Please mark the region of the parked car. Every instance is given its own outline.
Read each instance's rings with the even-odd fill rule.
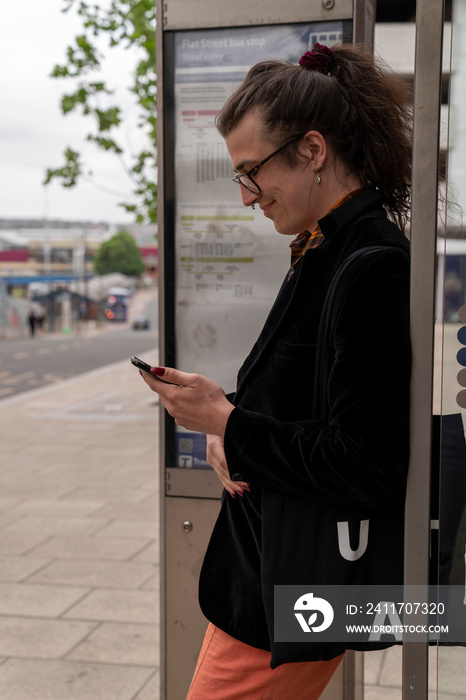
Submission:
[[[135,330],[145,330],[150,328],[150,323],[148,317],[145,315],[138,315],[133,322],[132,327]]]

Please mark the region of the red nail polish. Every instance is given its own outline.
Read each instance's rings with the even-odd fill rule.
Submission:
[[[236,493],[230,493],[230,495],[234,500],[236,497]]]
[[[251,491],[252,490],[248,487],[250,486],[244,485],[242,485],[242,488],[246,490],[246,491],[250,493]]]
[[[165,372],[165,370],[164,368],[156,367],[151,367],[151,371],[150,369],[151,374],[153,374],[159,377],[163,376]]]

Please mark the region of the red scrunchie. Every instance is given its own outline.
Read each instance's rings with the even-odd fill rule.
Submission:
[[[327,74],[330,70],[333,59],[333,52],[326,46],[316,43],[313,47],[313,51],[308,51],[303,55],[299,61],[299,65],[309,70],[313,70]]]

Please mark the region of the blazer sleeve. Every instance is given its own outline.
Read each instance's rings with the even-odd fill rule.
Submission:
[[[409,333],[409,259],[403,250],[397,255],[381,255],[367,265],[350,286],[338,313],[334,335],[334,360],[331,366],[327,385],[329,413],[326,419],[288,422],[238,406],[230,414],[225,433],[225,452],[230,475],[233,480],[241,480],[270,489],[327,501],[380,508],[387,507],[404,496],[409,454],[409,391],[411,360]],[[289,382],[300,382],[297,374],[283,379]],[[312,409],[312,397],[308,398]]]

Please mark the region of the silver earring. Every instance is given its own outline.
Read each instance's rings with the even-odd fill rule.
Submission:
[[[315,171],[315,179],[317,184],[320,184],[321,182],[321,178],[319,173],[317,169]]]

